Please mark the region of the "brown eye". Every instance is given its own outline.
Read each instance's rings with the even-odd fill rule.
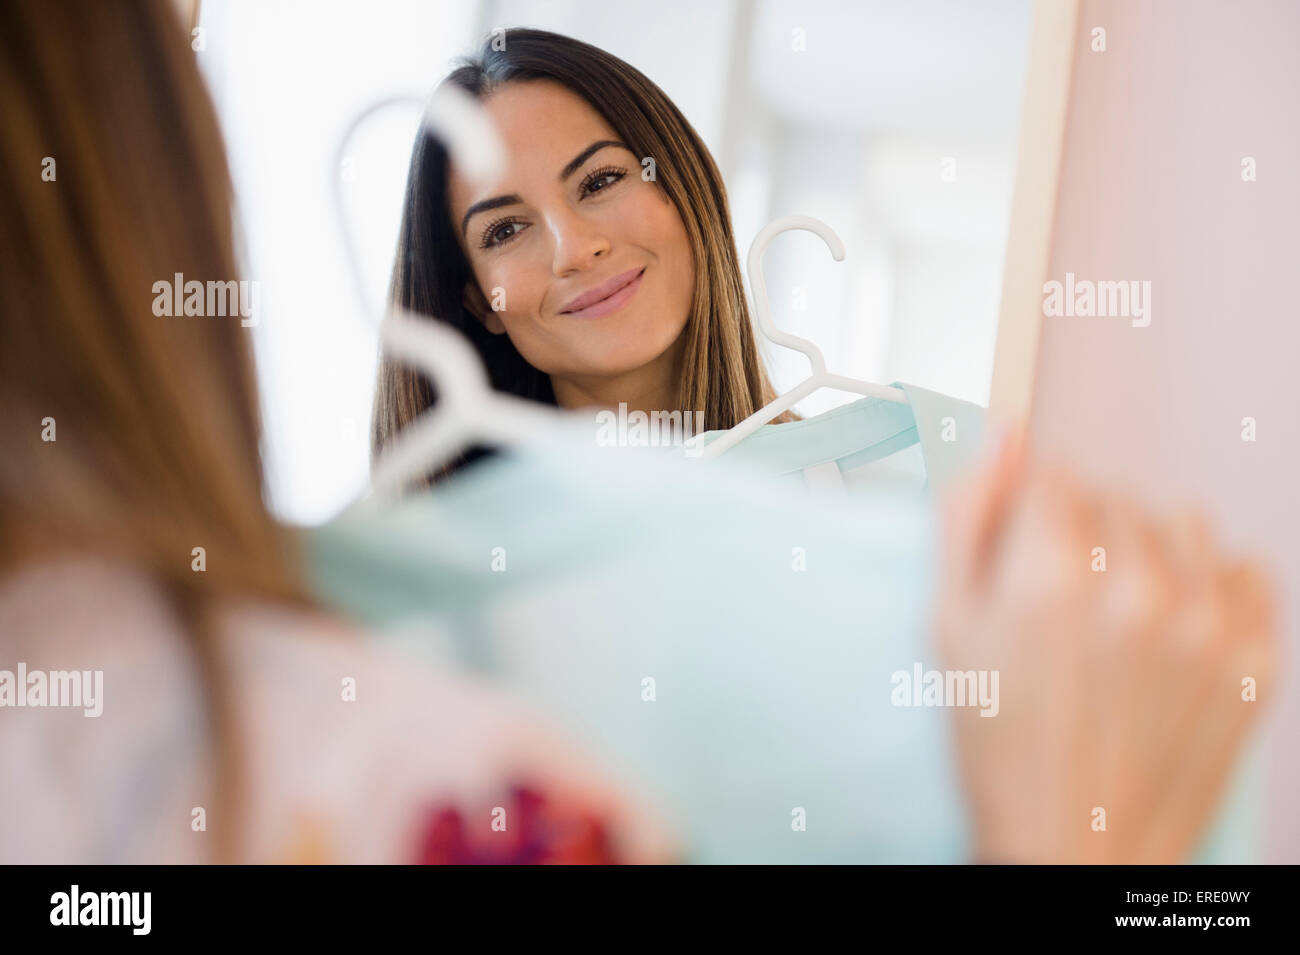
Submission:
[[[482,248],[486,249],[502,245],[517,237],[522,230],[522,224],[516,219],[501,219],[493,222],[486,227],[482,236],[480,244]]]
[[[627,175],[625,170],[611,167],[592,172],[583,182],[581,190],[584,197],[600,191],[604,191]]]

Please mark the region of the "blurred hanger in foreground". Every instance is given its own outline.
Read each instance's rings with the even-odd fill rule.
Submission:
[[[561,419],[559,411],[495,391],[477,354],[462,334],[435,318],[416,315],[396,307],[387,308],[377,328],[382,353],[417,368],[426,375],[438,394],[435,407],[410,423],[373,465],[369,490],[352,507],[397,497],[402,487],[436,470],[473,444],[519,444],[536,438]],[[430,97],[394,96],[375,101],[355,117],[341,136],[333,168],[334,203],[346,257],[362,314],[372,321],[362,270],[347,218],[340,172],[351,139],[361,124],[377,111],[401,103],[423,105],[420,134],[436,135],[446,146],[452,163],[469,179],[481,184],[497,178],[505,165],[504,148],[488,117],[470,96],[452,85],[440,86]]]

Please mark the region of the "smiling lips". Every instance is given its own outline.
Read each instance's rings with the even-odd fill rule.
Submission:
[[[604,316],[617,311],[633,297],[639,287],[645,268],[628,270],[574,299],[565,306],[561,313],[577,317],[592,318]]]

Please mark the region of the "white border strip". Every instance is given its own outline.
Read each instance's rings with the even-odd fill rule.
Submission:
[[[1018,144],[1016,174],[1005,259],[1001,303],[990,397],[990,412],[1001,420],[1027,421],[1032,397],[1042,315],[1042,288],[1051,255],[1063,145],[1077,40],[1079,0],[1035,0],[1025,91]]]

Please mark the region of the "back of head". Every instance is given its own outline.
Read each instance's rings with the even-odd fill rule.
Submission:
[[[0,0],[0,258],[5,268],[0,300],[0,577],[63,555],[92,555],[152,580],[180,618],[206,692],[207,725],[216,749],[221,826],[213,833],[219,856],[233,853],[242,788],[233,683],[222,654],[213,612],[228,597],[301,601],[285,538],[263,504],[256,393],[248,332],[236,317],[155,314],[158,289],[184,282],[225,283],[237,280],[230,180],[214,112],[171,2]],[[56,598],[40,625],[50,633],[6,634],[16,641],[54,635],[70,602]],[[129,643],[132,615],[102,607],[104,632]],[[124,649],[104,646],[105,657],[115,660]]]
[[[5,0],[0,9],[0,254],[6,273],[0,288],[0,378],[0,571],[50,552],[93,551],[137,563],[181,591],[292,593],[281,543],[262,499],[258,420],[248,332],[236,318],[155,315],[156,283],[236,280],[230,182],[218,127],[184,30],[167,0],[131,4]],[[195,547],[204,547],[206,574],[191,570]]]

